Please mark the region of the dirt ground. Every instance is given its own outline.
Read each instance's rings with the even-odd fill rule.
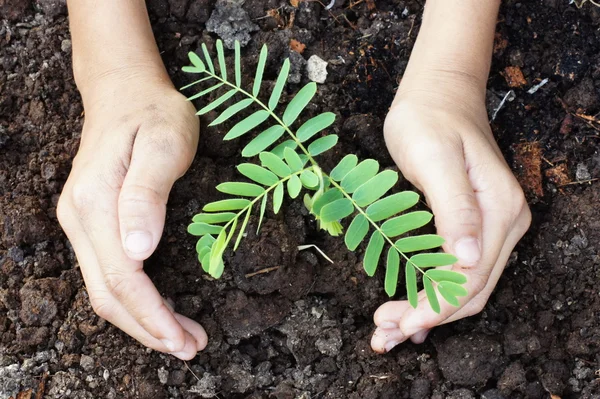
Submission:
[[[489,88],[489,109],[495,134],[504,153],[525,188],[535,216],[531,230],[515,250],[494,294],[482,314],[436,329],[424,345],[406,344],[381,357],[369,348],[373,312],[385,299],[382,274],[367,279],[359,261],[364,248],[349,254],[341,240],[319,233],[299,202],[287,201],[281,215],[268,214],[261,236],[249,235],[237,253],[226,255],[226,272],[219,282],[204,276],[195,257],[194,240],[184,229],[203,204],[217,198],[215,183],[232,177],[244,140],[222,143],[222,129],[204,129],[198,155],[188,174],[177,183],[171,195],[163,242],[146,267],[162,293],[175,302],[178,311],[203,323],[211,339],[208,348],[188,363],[146,349],[92,313],[72,249],[58,225],[54,208],[79,143],[83,109],[71,73],[69,32],[63,0],[0,0],[0,274],[0,398],[41,398],[416,398],[600,398],[600,211],[600,156],[598,152],[600,123],[594,117],[600,110],[600,9],[588,3],[578,8],[567,0],[505,1],[501,10]],[[212,46],[217,35],[230,36],[222,21],[235,19],[242,39],[250,40],[243,50],[245,66],[254,67],[258,48],[266,41],[271,49],[266,78],[273,81],[284,56],[292,59],[290,95],[307,81],[305,62],[313,53],[328,61],[328,75],[309,114],[324,108],[339,114],[334,128],[341,138],[338,152],[325,160],[327,167],[344,152],[376,158],[386,167],[393,166],[382,139],[381,125],[419,29],[422,4],[418,0],[337,1],[329,11],[318,1],[247,0],[243,7],[209,0],[148,0],[161,53],[178,87],[190,79],[179,71],[189,50],[197,50],[202,41]],[[336,262],[332,265],[309,251],[297,252],[297,245],[315,242]],[[301,54],[289,50],[292,38],[307,46]],[[245,274],[277,265],[278,270],[249,278]]]

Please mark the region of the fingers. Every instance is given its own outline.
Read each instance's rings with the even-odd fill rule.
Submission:
[[[129,258],[140,261],[148,258],[155,250],[160,240],[164,225],[168,195],[176,179],[183,175],[192,161],[195,151],[195,147],[189,148],[190,143],[166,128],[161,129],[159,125],[142,135],[137,136],[134,143],[130,164],[119,195],[118,205],[119,227],[123,247]]]

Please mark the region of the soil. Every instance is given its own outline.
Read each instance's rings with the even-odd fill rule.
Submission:
[[[597,287],[600,276],[600,187],[599,122],[594,117],[600,110],[600,10],[587,1],[581,9],[565,0],[504,1],[498,24],[493,65],[488,88],[493,130],[504,153],[527,192],[534,215],[533,227],[514,251],[503,277],[482,314],[436,329],[424,345],[405,344],[383,356],[374,354],[369,347],[373,312],[385,299],[381,273],[367,279],[359,264],[363,249],[350,254],[341,240],[319,233],[300,203],[287,201],[281,215],[269,214],[258,238],[251,232],[236,254],[227,254],[225,275],[216,282],[206,277],[195,260],[194,239],[185,233],[186,225],[203,204],[217,198],[215,184],[232,175],[244,140],[222,143],[222,130],[204,128],[213,115],[202,120],[203,136],[194,165],[172,190],[163,242],[145,268],[165,296],[173,300],[178,311],[203,323],[210,337],[208,348],[188,363],[147,349],[93,314],[72,249],[56,222],[55,206],[79,142],[84,111],[71,72],[69,32],[63,0],[0,0],[0,218],[0,397],[77,398],[481,398],[600,398],[600,298]],[[339,114],[334,129],[341,137],[340,149],[324,160],[327,168],[348,151],[377,159],[386,167],[392,166],[381,135],[382,123],[419,28],[423,4],[417,0],[337,1],[328,12],[320,2],[276,2],[272,0],[247,0],[242,9],[209,0],[149,0],[149,7],[158,43],[174,82],[180,87],[190,79],[179,71],[188,51],[198,50],[200,42],[214,43],[216,35],[204,29],[217,6],[216,18],[236,17],[250,39],[244,51],[244,66],[254,67],[259,46],[267,42],[271,56],[265,79],[272,84],[283,56],[292,57],[290,95],[306,82],[305,60],[314,54],[329,61],[327,78],[306,116],[325,108]],[[331,265],[311,250],[298,252],[297,245],[315,243],[335,261]],[[292,38],[306,46],[302,54],[289,51]],[[533,93],[527,92],[546,78],[548,82]],[[274,268],[273,272],[246,276],[266,268]],[[498,112],[493,112],[505,95],[507,100]]]

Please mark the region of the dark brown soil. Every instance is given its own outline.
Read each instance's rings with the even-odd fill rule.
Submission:
[[[580,10],[566,0],[504,1],[498,26],[494,63],[489,83],[490,115],[509,89],[515,97],[503,105],[492,125],[502,149],[526,189],[534,214],[534,226],[517,248],[493,296],[482,314],[435,330],[424,345],[406,344],[384,356],[374,354],[369,347],[373,312],[385,299],[381,274],[369,280],[360,267],[361,251],[349,254],[341,240],[320,234],[299,203],[286,202],[283,214],[268,216],[260,237],[251,232],[237,253],[227,255],[227,268],[222,280],[212,281],[203,274],[195,258],[194,241],[184,230],[192,215],[206,202],[217,198],[214,184],[232,176],[244,140],[222,143],[222,131],[204,128],[198,156],[188,174],[176,184],[171,197],[164,240],[146,268],[164,295],[174,301],[179,311],[203,323],[210,337],[209,347],[188,363],[146,349],[92,313],[72,249],[58,226],[54,209],[78,145],[83,111],[70,69],[70,41],[63,0],[0,0],[0,89],[0,399],[44,388],[47,398],[478,398],[600,398],[600,298],[597,287],[600,276],[600,185],[592,179],[600,177],[599,124],[593,117],[600,109],[600,9],[588,3]],[[384,166],[391,166],[380,128],[418,31],[422,6],[417,0],[381,0],[369,11],[370,1],[352,3],[338,0],[329,13],[319,2],[300,2],[298,8],[271,0],[248,0],[244,6],[257,27],[244,51],[244,65],[254,66],[258,47],[267,42],[271,53],[266,78],[273,80],[283,57],[291,55],[298,80],[306,82],[303,60],[315,53],[329,62],[328,77],[309,113],[325,108],[339,114],[335,129],[342,139],[337,152],[324,161],[328,167],[345,152],[377,158]],[[189,79],[178,71],[190,50],[196,50],[202,40],[212,46],[216,37],[203,29],[216,4],[211,0],[150,0],[149,4],[159,46],[176,85],[183,85]],[[316,243],[336,262],[332,265],[310,251],[297,251],[298,244]],[[289,43],[292,38],[306,45],[303,55],[290,54]],[[550,81],[531,95],[526,91],[547,77]],[[246,278],[246,274],[273,267],[274,271]],[[289,94],[301,86],[292,84]]]

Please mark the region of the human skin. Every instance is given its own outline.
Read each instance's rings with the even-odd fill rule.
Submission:
[[[168,195],[173,184],[191,164],[197,146],[199,126],[194,108],[173,87],[162,63],[151,31],[144,0],[68,0],[72,36],[74,77],[82,96],[86,116],[79,150],[58,205],[58,218],[75,250],[93,308],[98,314],[148,347],[189,360],[207,344],[206,334],[199,324],[176,313],[160,295],[143,270],[143,262],[155,249],[162,234]],[[437,231],[447,239],[444,249],[457,255],[462,260],[453,268],[468,275],[469,296],[463,299],[461,309],[443,303],[441,315],[433,314],[421,292],[419,308],[413,311],[405,301],[385,303],[375,314],[376,331],[372,340],[373,349],[382,353],[408,338],[421,343],[431,327],[476,313],[482,308],[499,278],[510,252],[529,224],[530,215],[521,190],[503,159],[489,128],[483,100],[489,67],[498,0],[428,0],[423,24],[409,64],[385,124],[386,143],[403,174],[424,193],[435,214]]]
[[[406,70],[384,125],[385,140],[390,153],[406,178],[423,192],[434,214],[437,233],[445,238],[444,250],[457,256],[459,260],[451,269],[465,274],[468,280],[465,286],[469,294],[460,301],[461,307],[453,307],[441,299],[441,311],[438,315],[430,308],[424,292],[420,292],[418,308],[414,309],[405,301],[393,301],[383,304],[375,313],[374,320],[377,327],[370,344],[376,352],[385,352],[409,338],[416,343],[423,342],[431,328],[475,314],[482,310],[497,282],[514,247],[530,226],[531,216],[521,188],[508,167],[495,141],[489,125],[485,104],[486,85],[492,56],[494,31],[500,0],[427,0],[425,7],[423,22]]]

